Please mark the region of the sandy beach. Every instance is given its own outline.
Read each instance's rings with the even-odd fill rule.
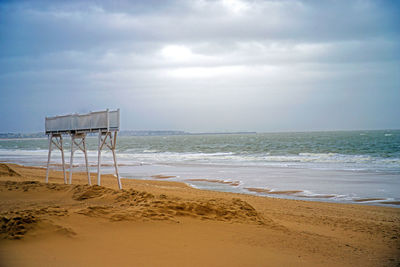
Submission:
[[[51,171],[48,184],[44,183],[45,169],[8,164],[0,164],[0,199],[1,225],[0,258],[1,266],[400,266],[400,208],[292,200],[194,189],[183,183],[166,181],[161,179],[149,180],[122,179],[124,190],[117,190],[116,178],[111,175],[102,175],[102,186],[88,186],[86,173],[73,173],[72,185],[64,185],[61,172]],[[92,183],[96,175],[92,173]]]

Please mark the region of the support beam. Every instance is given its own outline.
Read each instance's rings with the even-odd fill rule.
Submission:
[[[74,141],[75,143],[74,137],[75,139],[74,134],[71,134],[71,149],[70,162],[69,179],[69,184],[72,184],[72,180],[73,164],[74,147]]]
[[[45,182],[48,183],[49,169],[51,155],[52,147],[52,135],[50,135],[48,136],[49,142],[49,146],[48,157],[47,166],[46,175]]]
[[[86,139],[86,134],[85,137],[83,139],[83,144],[84,152],[85,160],[86,170],[88,178],[88,183],[91,187],[91,181],[89,169],[88,160],[87,152]]]
[[[100,186],[101,184],[101,176],[100,172],[101,160],[101,154],[102,138],[102,134],[101,130],[99,130],[98,141],[98,158],[97,175],[97,185]]]
[[[114,136],[111,147],[112,147],[113,158],[114,162],[115,172],[117,177],[118,183],[119,190],[120,189],[122,189],[122,185],[120,180],[120,176],[119,175],[117,162],[115,150],[116,146],[116,142],[117,132],[114,132]],[[111,137],[110,135],[110,138],[112,141]]]
[[[62,162],[63,173],[64,179],[64,183],[67,184],[66,172],[65,165],[65,160],[64,156],[63,143],[62,135],[60,135],[60,142]]]
[[[71,133],[71,150],[70,165],[69,180],[69,184],[73,183],[72,182],[73,164],[73,159],[74,153],[76,150],[80,150],[84,153],[86,169],[87,174],[88,178],[88,184],[91,185],[91,182],[89,169],[87,152],[86,145],[86,133]],[[81,140],[78,143],[77,140]]]
[[[50,163],[52,148],[53,143],[57,149],[58,148],[60,151],[61,152],[62,164],[64,180],[65,185],[67,183],[65,165],[64,152],[63,148],[63,144],[62,135],[60,134],[55,134],[51,133],[53,134],[49,134],[49,148],[47,166],[45,182],[48,183],[48,179],[50,167]]]
[[[112,151],[114,164],[115,172],[115,173],[117,177],[118,185],[119,189],[122,189],[122,186],[118,170],[118,168],[115,150],[116,146],[116,141],[117,133],[116,131],[112,132],[103,132],[99,131],[98,142],[98,172],[97,183],[100,187],[101,183],[101,175],[100,171],[101,163],[101,150],[105,147],[109,148]]]

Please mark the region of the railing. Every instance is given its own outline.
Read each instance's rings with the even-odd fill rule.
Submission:
[[[104,111],[91,112],[87,114],[74,114],[58,116],[50,117],[45,117],[45,128],[46,134],[55,133],[87,132],[108,131],[119,131],[120,121],[120,113],[119,109],[113,111],[109,111],[108,109]]]

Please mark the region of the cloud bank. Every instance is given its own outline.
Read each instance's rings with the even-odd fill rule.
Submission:
[[[393,1],[295,1],[228,0],[216,1],[13,1],[0,3],[0,115],[0,131],[39,131],[43,129],[44,116],[111,108],[121,108],[122,129],[165,129],[195,131],[285,131],[400,128],[400,28],[400,6]]]

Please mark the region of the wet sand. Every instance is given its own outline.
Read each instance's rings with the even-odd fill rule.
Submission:
[[[305,192],[301,190],[291,190],[277,191],[273,191],[269,189],[265,188],[255,188],[249,187],[244,189],[248,190],[249,192],[253,192],[266,195],[288,195],[286,196],[294,195],[303,197],[308,198],[320,198],[322,199],[327,198],[331,198],[335,196],[333,195],[316,195],[310,196],[301,194]]]
[[[228,181],[213,179],[187,179],[184,181],[195,182],[206,182],[213,183],[224,184],[232,186],[239,186],[240,184],[240,182],[238,181]]]
[[[168,179],[176,177],[177,176],[172,176],[164,175],[158,174],[160,175],[155,175],[151,176],[152,178],[159,179]]]
[[[73,173],[72,185],[63,185],[62,172],[50,172],[49,184],[44,184],[45,169],[7,164],[0,164],[0,213],[1,222],[0,245],[0,266],[398,266],[400,262],[400,208],[300,201],[194,189],[182,183],[162,180],[144,180],[122,179],[124,190],[117,190],[117,179],[111,175],[102,175],[102,186],[86,186],[87,178],[86,173]],[[96,176],[92,172],[92,183]]]

